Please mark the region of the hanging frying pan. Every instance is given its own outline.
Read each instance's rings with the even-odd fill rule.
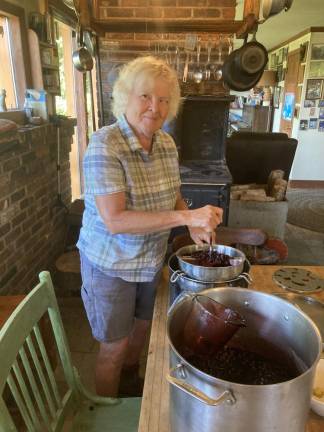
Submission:
[[[267,51],[263,45],[253,39],[252,41],[246,43],[239,49],[239,53],[235,57],[235,61],[239,69],[243,72],[250,75],[258,74],[266,65],[268,61],[268,56]]]
[[[223,78],[224,82],[230,89],[238,91],[245,91],[249,90],[255,86],[258,82],[263,74],[263,70],[257,73],[253,74],[247,74],[243,72],[237,67],[235,59],[236,59],[237,53],[238,50],[234,50],[230,55],[225,61],[223,65],[222,70]]]
[[[240,48],[233,51],[226,59],[222,68],[224,83],[231,89],[238,91],[244,91],[249,90],[255,86],[261,77],[268,60],[268,55],[264,46],[256,41],[254,36],[252,41],[248,42],[245,40],[244,45]]]

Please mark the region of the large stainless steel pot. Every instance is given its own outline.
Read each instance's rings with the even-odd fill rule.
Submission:
[[[246,259],[245,254],[239,250],[225,245],[212,245],[213,251],[217,251],[218,253],[225,254],[231,257],[235,263],[227,267],[207,267],[196,265],[182,258],[184,256],[188,256],[197,251],[209,251],[209,245],[200,246],[198,245],[189,245],[181,248],[176,252],[181,270],[187,274],[191,278],[207,282],[227,281],[236,278],[243,271],[244,263]]]
[[[201,293],[231,307],[247,319],[247,327],[240,330],[231,341],[247,348],[252,344],[254,349],[258,340],[263,352],[271,352],[274,343],[285,352],[288,357],[302,366],[304,371],[294,379],[273,385],[246,385],[233,383],[213,377],[195,368],[179,354],[178,348],[181,343],[181,331],[191,307],[192,295],[186,294],[179,298],[170,309],[167,322],[167,329],[171,350],[171,370],[168,376],[170,384],[170,398],[171,432],[222,432],[226,431],[237,432],[304,432],[308,415],[315,369],[322,350],[320,333],[314,323],[300,310],[291,304],[275,296],[242,288],[226,287],[206,290]]]
[[[218,281],[210,282],[202,281],[191,278],[185,274],[181,269],[180,271],[178,260],[176,254],[172,254],[169,259],[168,262],[170,281],[172,284],[176,283],[182,291],[199,292],[206,289],[212,288],[217,286],[221,287],[225,285],[230,286],[236,286],[247,287],[252,281],[252,279],[248,272],[249,272],[250,268],[250,264],[247,259],[244,263],[243,272],[238,275],[237,277],[227,281],[217,282]]]

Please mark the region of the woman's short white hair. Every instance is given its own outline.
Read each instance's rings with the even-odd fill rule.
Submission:
[[[167,120],[170,120],[176,116],[180,102],[180,89],[176,72],[163,60],[152,56],[145,56],[136,58],[123,66],[114,85],[112,95],[113,96],[112,109],[114,115],[117,119],[125,113],[131,91],[132,91],[138,79],[144,80],[152,78],[163,78],[170,85],[170,91],[169,110]]]

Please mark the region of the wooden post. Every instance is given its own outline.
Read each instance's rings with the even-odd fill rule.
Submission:
[[[258,20],[259,15],[260,5],[260,0],[245,0],[244,3],[244,7],[243,16],[244,20],[248,15],[253,14]]]
[[[90,20],[90,14],[88,4],[88,0],[79,0],[79,7],[80,19],[80,23],[83,29],[91,29]]]
[[[249,33],[253,33],[257,30],[258,26],[259,13],[260,7],[260,0],[244,0],[243,19],[243,25],[237,30],[236,35],[237,38],[244,39]]]

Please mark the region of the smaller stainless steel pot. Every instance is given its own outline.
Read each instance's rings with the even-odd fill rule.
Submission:
[[[233,286],[248,287],[252,280],[252,279],[248,272],[249,272],[251,266],[248,260],[245,261],[243,269],[244,271],[237,277],[228,281],[216,282],[209,282],[201,281],[191,278],[185,274],[181,269],[180,271],[178,260],[176,254],[172,254],[169,259],[168,262],[170,281],[171,284],[177,284],[181,291],[198,292],[206,289],[218,287],[222,287],[226,284],[228,286]]]
[[[209,251],[209,245],[200,246],[196,245],[191,245],[180,248],[176,253],[179,263],[180,269],[190,277],[197,280],[208,282],[216,282],[227,281],[236,278],[243,271],[244,263],[246,259],[245,254],[239,250],[225,245],[213,245],[212,247],[213,251],[217,251],[219,253],[228,255],[237,262],[233,265],[225,267],[209,267],[199,266],[182,259],[182,256],[189,255],[197,251]]]

